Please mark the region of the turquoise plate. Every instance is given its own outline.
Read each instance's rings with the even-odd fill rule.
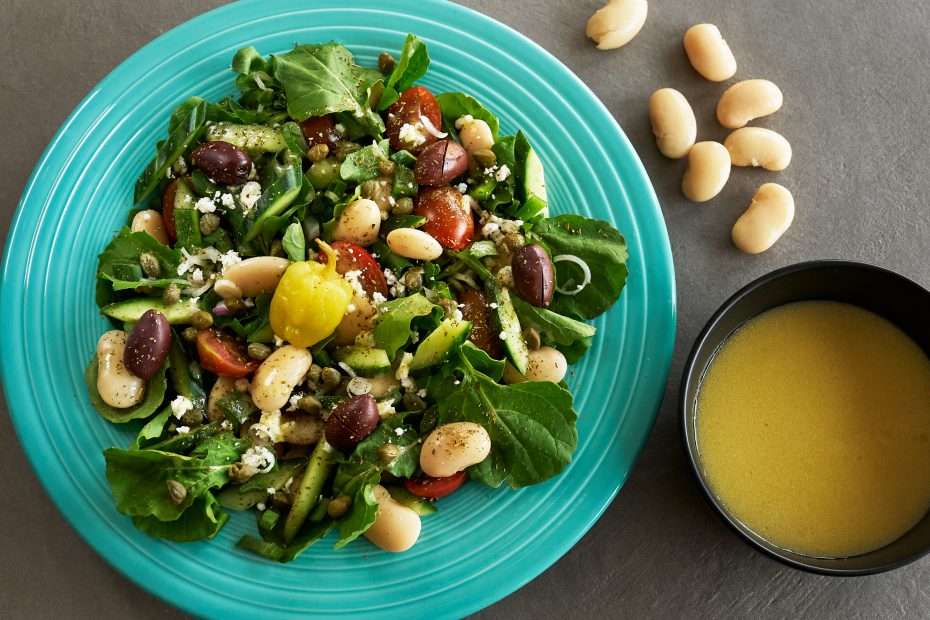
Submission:
[[[515,31],[466,8],[445,2],[250,0],[214,10],[173,29],[133,55],[91,91],[53,138],[24,192],[7,245],[3,275],[0,323],[3,327],[2,375],[15,428],[38,476],[66,518],[96,551],[135,583],[192,614],[228,618],[331,616],[450,617],[467,615],[506,596],[542,572],[573,546],[607,507],[627,477],[653,423],[666,383],[675,332],[674,278],[668,237],[656,198],[636,153],[609,113],[584,84],[550,54]],[[96,255],[127,218],[134,181],[152,155],[155,141],[163,137],[170,110],[189,95],[218,99],[235,91],[229,64],[237,48],[254,44],[263,54],[288,50],[295,42],[344,42],[363,64],[373,65],[382,50],[398,51],[408,31],[427,41],[433,62],[422,84],[435,92],[462,90],[472,94],[500,116],[504,132],[524,129],[545,163],[553,213],[574,212],[611,221],[625,234],[631,248],[630,277],[619,304],[595,322],[599,331],[592,349],[569,379],[579,413],[579,445],[574,462],[558,479],[516,492],[471,484],[439,504],[440,513],[425,520],[420,542],[406,554],[388,554],[361,540],[336,553],[328,538],[288,565],[274,564],[233,547],[237,538],[256,529],[252,515],[236,514],[215,541],[179,545],[149,538],[115,510],[104,473],[103,448],[129,444],[132,433],[102,420],[88,404],[81,373],[106,325],[93,303]]]

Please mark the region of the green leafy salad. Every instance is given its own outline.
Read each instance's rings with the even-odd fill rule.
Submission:
[[[285,563],[334,529],[337,549],[363,535],[383,550],[402,551],[415,544],[425,518],[465,483],[517,489],[555,477],[569,464],[577,444],[576,413],[564,377],[591,345],[596,329],[584,322],[608,310],[621,294],[626,276],[626,241],[609,223],[572,214],[549,217],[543,166],[523,132],[505,136],[495,115],[465,92],[434,93],[414,83],[426,74],[430,59],[424,42],[409,34],[397,59],[382,53],[377,69],[361,67],[339,43],[303,45],[265,59],[252,47],[241,49],[231,62],[240,96],[212,103],[193,96],[175,108],[153,158],[138,179],[128,223],[98,256],[96,301],[114,328],[102,335],[85,374],[91,402],[104,419],[139,429],[132,445],[103,452],[116,508],[148,535],[182,542],[215,537],[233,511],[254,510],[258,535],[242,537],[239,547]]]

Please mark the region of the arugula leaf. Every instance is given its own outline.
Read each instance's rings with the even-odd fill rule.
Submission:
[[[277,109],[274,105],[263,107],[261,111],[243,106],[238,103],[228,96],[219,103],[207,103],[207,120],[216,123],[231,123],[247,125],[256,124],[272,126],[285,120],[287,116],[287,112]],[[252,79],[252,87],[258,86]]]
[[[283,216],[302,190],[303,176],[299,170],[291,166],[287,166],[279,176],[265,189],[244,223],[245,233],[241,243],[248,243],[269,231],[273,234],[277,232],[276,224],[283,224],[282,222],[271,220],[272,216]]]
[[[514,294],[511,299],[522,327],[533,327],[539,331],[545,343],[559,350],[570,364],[575,364],[591,346],[593,337],[596,332],[596,328],[592,326],[562,315],[544,308],[538,308],[526,302]]]
[[[146,418],[151,415],[162,405],[167,387],[166,373],[168,362],[146,383],[144,399],[140,404],[129,408],[115,408],[104,402],[97,389],[98,369],[98,362],[96,354],[85,369],[84,376],[91,404],[103,418],[113,423],[124,423],[134,419]]]
[[[217,408],[233,426],[233,430],[237,432],[240,426],[246,422],[251,416],[259,411],[249,395],[236,390],[222,397],[217,403]]]
[[[106,472],[118,510],[123,514],[142,517],[152,516],[162,521],[172,521],[176,519],[209,489],[222,486],[229,481],[228,470],[231,465],[237,462],[246,448],[247,442],[238,439],[229,433],[224,433],[202,443],[188,456],[150,449],[140,450],[124,450],[113,448],[105,449]],[[167,492],[167,484],[170,479],[185,486],[187,493],[181,504],[172,503]]]
[[[299,222],[294,222],[287,227],[283,236],[283,245],[284,249],[291,261],[297,262],[306,260],[307,255],[306,250],[306,242],[302,228]]]
[[[560,255],[576,256],[587,264],[591,272],[591,280],[585,288],[573,296],[556,292],[549,309],[555,313],[584,320],[594,318],[607,310],[619,297],[624,286],[627,274],[627,245],[622,235],[607,222],[583,217],[579,215],[567,214],[543,220],[535,224],[532,230],[532,236],[540,239],[549,249],[554,263],[557,286],[572,290],[575,284],[583,281],[582,271],[575,263],[557,260]]]
[[[145,252],[153,254],[158,260],[163,276],[177,275],[177,268],[181,261],[181,253],[162,244],[146,232],[133,232],[127,227],[123,227],[119,234],[112,240],[98,257],[97,278],[110,283],[106,285],[112,292],[147,286],[155,288],[165,288],[173,283],[183,286],[187,286],[187,281],[177,277],[165,277],[158,279],[150,279],[144,276],[138,259]],[[102,300],[105,304],[114,300],[105,288],[103,293],[98,289],[98,305]]]
[[[240,74],[236,80],[236,85],[240,92],[239,102],[247,108],[258,109],[260,105],[262,109],[276,107],[281,103],[280,86],[272,74],[272,70],[268,62],[255,48],[250,46],[239,50],[234,57],[232,63],[232,70]]]
[[[198,498],[176,519],[172,521],[163,521],[153,516],[133,516],[133,524],[137,529],[153,537],[162,538],[176,542],[189,542],[206,538],[214,538],[219,532],[229,518],[228,514],[223,511],[212,493],[206,491],[203,496]]]
[[[462,353],[465,357],[472,368],[496,381],[500,381],[503,375],[505,364],[505,360],[496,360],[492,358],[483,350],[474,345],[471,341],[466,341],[461,348]]]
[[[135,187],[134,202],[137,206],[152,192],[167,175],[169,169],[185,151],[201,134],[206,122],[206,102],[202,100],[193,106],[181,121],[171,119],[178,124],[170,133],[168,139],[159,145],[156,155],[143,172],[137,181]],[[181,104],[184,110],[190,105],[189,100]]]
[[[411,477],[415,472],[418,466],[421,446],[418,433],[404,421],[405,415],[401,413],[383,417],[376,429],[356,447],[350,460],[371,464],[398,477],[404,478]],[[379,449],[386,444],[394,445],[400,449],[400,455],[389,463],[385,464],[380,460]],[[398,428],[403,431],[398,434]]]
[[[443,118],[448,124],[454,126],[455,121],[464,115],[471,115],[473,118],[483,120],[488,123],[495,141],[498,139],[499,123],[498,118],[471,96],[461,92],[451,92],[437,95],[436,99],[440,106]]]
[[[299,157],[305,157],[309,149],[309,145],[306,140],[299,126],[293,122],[287,122],[280,126],[281,135],[287,147],[291,152]]]
[[[426,73],[430,62],[426,44],[412,34],[408,34],[398,61],[384,86],[384,90],[381,96],[378,107],[379,111],[385,110],[397,101],[400,93],[409,88]]]
[[[441,317],[441,309],[427,300],[422,294],[418,293],[409,296],[387,302],[381,305],[381,312],[373,331],[376,347],[385,350],[390,358],[394,359],[397,352],[409,341],[411,334],[411,323],[415,318],[434,314],[437,318]]]
[[[329,519],[314,523],[309,521],[286,547],[276,542],[263,541],[248,535],[244,536],[238,541],[236,546],[262,556],[268,559],[284,563],[292,561],[301,555],[305,550],[324,537],[328,532],[336,527],[336,522]]]
[[[172,414],[172,409],[166,406],[160,413],[147,422],[139,432],[130,449],[139,449],[143,447],[151,441],[160,438],[164,431],[166,425]]]
[[[334,481],[334,489],[340,494],[345,494],[352,498],[352,502],[349,513],[339,521],[340,538],[334,546],[337,550],[360,536],[374,523],[377,510],[377,504],[372,487],[380,481],[380,468],[376,465],[360,462],[349,462],[343,464],[337,469]]]
[[[381,162],[388,160],[389,142],[386,138],[380,142],[366,146],[348,155],[340,168],[340,175],[344,180],[362,182],[377,178],[382,175],[379,168]]]

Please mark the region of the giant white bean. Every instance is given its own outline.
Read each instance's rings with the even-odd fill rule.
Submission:
[[[682,191],[687,199],[697,202],[704,202],[713,198],[723,189],[729,177],[731,169],[730,155],[726,148],[719,143],[710,141],[696,143],[689,153],[687,166],[682,181]]]
[[[725,81],[736,74],[737,64],[732,52],[716,26],[712,24],[698,24],[688,29],[685,34],[683,40],[684,47],[689,60],[696,71],[706,79],[715,82]]]
[[[398,228],[390,232],[386,238],[387,244],[393,252],[403,257],[418,260],[433,260],[440,257],[443,251],[442,247],[438,241],[426,232],[413,228]]]
[[[374,485],[372,489],[378,506],[374,522],[364,534],[373,544],[386,551],[395,552],[406,551],[416,543],[421,530],[421,523],[419,515],[413,510],[401,504],[392,498],[387,490],[380,485]]]
[[[456,422],[439,426],[431,432],[423,443],[420,455],[420,466],[425,474],[435,477],[447,477],[483,461],[491,451],[491,441],[487,431],[480,425],[470,422]]]
[[[290,263],[288,258],[268,256],[260,256],[246,259],[225,269],[222,277],[238,288],[240,294],[245,297],[253,297],[262,293],[270,293],[274,291]]]
[[[109,405],[116,408],[127,408],[137,405],[144,399],[146,382],[141,378],[131,373],[124,364],[125,349],[128,336],[126,332],[119,330],[110,330],[102,335],[98,341],[96,352],[98,365],[97,390],[104,402]]]
[[[776,183],[766,183],[759,187],[754,196],[750,205],[733,226],[731,236],[735,245],[744,252],[754,254],[760,253],[768,249],[787,231],[793,220],[795,209],[793,197],[789,190]]]
[[[377,315],[377,309],[372,301],[366,296],[354,292],[349,305],[351,311],[347,311],[335,329],[334,346],[346,346],[355,344],[356,338],[361,332],[373,329],[374,320]]]
[[[586,34],[598,44],[596,48],[604,50],[619,48],[626,44],[636,36],[642,28],[647,17],[648,9],[648,4],[646,0],[611,0],[608,4],[597,11],[587,22]]]
[[[716,112],[718,120],[724,127],[734,129],[742,127],[754,119],[772,114],[781,108],[783,101],[783,95],[778,86],[768,80],[760,79],[751,79],[739,82],[727,89],[721,96],[717,105]]]
[[[529,381],[550,381],[558,384],[564,377],[567,372],[567,362],[563,354],[556,349],[548,346],[543,346],[529,352],[526,372],[522,374],[508,362],[505,366],[504,379],[505,383],[511,384]]]
[[[138,211],[133,218],[131,225],[131,232],[146,232],[162,244],[169,245],[169,239],[163,221],[162,215],[157,211],[150,209]]]
[[[366,248],[377,240],[382,220],[380,209],[375,201],[367,198],[360,198],[348,204],[337,220],[333,230],[333,239],[350,242]]]
[[[462,145],[468,153],[472,153],[477,150],[485,149],[489,149],[494,145],[494,140],[492,132],[487,122],[480,119],[474,119],[466,122],[460,129],[459,138]]]
[[[207,417],[210,422],[222,421],[226,417],[217,407],[218,402],[225,396],[236,391],[236,380],[228,377],[220,376],[214,384],[208,397],[207,404]]]
[[[791,146],[787,139],[775,131],[758,127],[743,127],[732,132],[724,141],[724,145],[729,153],[732,165],[762,167],[768,170],[777,171],[785,169],[790,163],[792,156]]]
[[[649,114],[657,145],[662,154],[675,160],[688,154],[695,141],[697,132],[695,115],[689,103],[682,93],[672,88],[662,88],[654,92],[649,101]]]
[[[281,409],[287,404],[293,390],[302,380],[312,365],[312,355],[307,349],[296,347],[292,345],[286,345],[277,349],[267,358],[260,365],[253,378],[251,386],[252,399],[257,407],[263,411],[272,411]]]

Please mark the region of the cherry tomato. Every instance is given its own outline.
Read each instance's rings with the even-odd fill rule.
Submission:
[[[436,239],[441,245],[454,250],[462,250],[471,243],[474,232],[474,220],[462,194],[457,190],[449,186],[431,188],[422,188],[419,193],[414,211],[416,215],[424,216],[428,219],[421,229]]]
[[[342,275],[350,271],[360,270],[359,282],[366,292],[371,296],[375,291],[387,297],[388,287],[384,274],[377,262],[367,250],[353,243],[344,241],[335,241],[330,245],[337,255],[336,272]],[[326,254],[321,252],[316,260],[326,265],[328,259]]]
[[[451,476],[439,478],[431,477],[427,476],[421,479],[404,479],[404,486],[410,493],[416,496],[427,499],[437,499],[449,495],[463,485],[468,478],[468,474],[464,470]]]
[[[197,337],[197,349],[201,365],[204,369],[217,375],[232,378],[241,378],[255,371],[260,365],[259,361],[250,359],[247,354],[246,345],[238,341],[234,337],[215,328],[208,328],[200,331]]]
[[[502,359],[504,354],[500,340],[496,332],[492,330],[487,296],[481,290],[465,289],[458,294],[458,301],[461,305],[463,319],[472,322],[472,330],[469,335],[469,339],[473,344],[481,349],[494,359]]]
[[[326,116],[312,117],[300,123],[300,127],[303,134],[310,146],[317,144],[326,144],[330,146],[343,139],[342,134],[335,127],[336,124],[333,115],[324,115]]]
[[[175,201],[178,185],[181,179],[179,178],[171,182],[164,190],[162,202],[162,217],[165,229],[171,241],[175,242],[177,239],[174,214],[174,209]]]
[[[393,150],[407,150],[415,154],[436,141],[437,137],[427,130],[420,117],[424,116],[437,130],[441,130],[442,122],[441,110],[436,99],[425,87],[415,86],[404,91],[399,98],[388,110],[386,122],[386,130]],[[401,139],[401,129],[406,125],[411,125],[414,130],[414,135],[419,137],[412,140],[408,135]]]

